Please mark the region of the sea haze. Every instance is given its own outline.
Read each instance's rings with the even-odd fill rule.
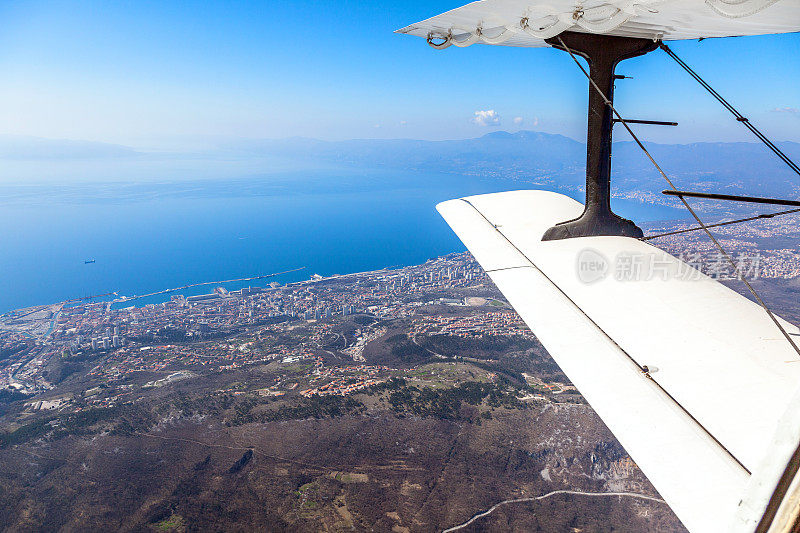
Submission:
[[[306,270],[275,279],[280,282],[307,279],[313,272],[325,275],[420,263],[431,257],[465,249],[435,211],[436,202],[467,195],[508,190],[536,188],[559,191],[580,200],[584,181],[585,144],[560,135],[523,131],[515,133],[496,132],[474,139],[448,141],[370,140],[327,142],[308,139],[212,141],[193,152],[155,152],[109,144],[0,136],[0,311],[115,291],[123,295],[143,294],[194,283],[260,275],[302,267]],[[793,175],[761,145],[744,143],[703,143],[687,145],[649,145],[652,152],[680,188],[740,194],[796,197],[800,192]],[[628,141],[614,144],[614,196],[615,211],[639,222],[686,218],[676,199],[661,196],[664,183],[641,152]],[[736,214],[727,206],[699,205],[715,219]],[[792,157],[800,157],[800,144],[780,143]],[[200,287],[185,294],[208,292],[212,287]],[[161,300],[137,300],[138,304]]]
[[[466,195],[526,188],[518,181],[444,173],[374,169],[341,168],[225,179],[132,184],[115,182],[68,185],[13,185],[0,187],[0,226],[7,229],[0,236],[0,312],[27,306],[116,291],[123,295],[141,294],[198,282],[247,277],[303,267],[307,268],[300,272],[275,278],[279,283],[306,279],[313,273],[328,275],[419,263],[436,256],[465,249],[434,209],[437,202]],[[657,220],[680,217],[681,211],[620,200],[615,205],[621,214],[640,220]],[[200,287],[183,294],[209,292],[213,287]],[[138,300],[138,305],[155,300]]]

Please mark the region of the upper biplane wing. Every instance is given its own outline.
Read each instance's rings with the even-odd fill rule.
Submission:
[[[428,38],[446,39],[443,45],[467,46],[476,43],[526,47],[543,47],[548,45],[543,40],[567,31],[659,40],[672,40],[800,32],[800,0],[591,0],[583,2],[572,0],[480,0],[460,7],[398,30],[396,32]]]
[[[553,357],[615,435],[691,532],[754,531],[769,507],[778,508],[773,495],[800,440],[800,398],[795,397],[800,378],[800,358],[761,307],[676,258],[638,239],[604,236],[542,241],[542,233],[555,223],[579,216],[584,206],[566,196],[545,191],[517,191],[469,197],[439,204],[439,211]],[[798,328],[778,318],[791,337],[800,340]]]

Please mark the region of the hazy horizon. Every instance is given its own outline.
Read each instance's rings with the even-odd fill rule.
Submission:
[[[585,141],[564,135],[531,130],[510,131],[496,130],[464,138],[433,141],[409,138],[328,140],[300,137],[272,139],[217,136],[159,147],[135,146],[74,139],[60,139],[0,134],[0,186],[41,185],[69,186],[90,183],[153,183],[162,181],[231,180],[253,177],[297,175],[301,180],[304,173],[336,169],[359,174],[371,169],[426,170],[498,177],[503,175],[535,184],[537,176],[547,175],[562,179],[580,174],[585,161]],[[730,142],[668,143],[645,141],[660,154],[658,159],[675,173],[691,179],[694,172],[712,173],[723,184],[727,178],[741,185],[741,179],[756,176],[777,186],[790,178],[778,159],[759,143],[743,141]],[[651,170],[628,139],[617,135],[614,162],[615,174],[633,171],[640,175]],[[777,141],[792,158],[800,155],[800,144],[790,141]]]
[[[563,137],[585,145],[585,135],[573,135],[540,129],[520,128],[498,128],[490,131],[481,131],[448,137],[426,138],[422,136],[372,137],[355,137],[341,138],[305,135],[251,137],[235,135],[184,135],[164,137],[157,143],[137,141],[127,143],[77,137],[59,137],[6,133],[0,133],[0,150],[4,141],[58,142],[71,143],[77,149],[94,145],[123,148],[142,153],[158,154],[202,152],[221,148],[219,143],[297,141],[313,141],[325,143],[341,143],[351,141],[405,141],[438,142],[473,140],[497,134],[507,134],[511,135],[531,133]],[[643,139],[646,143],[667,145],[718,144],[744,143],[749,144],[761,144],[760,140],[751,135],[737,140],[727,140],[723,138],[711,138],[703,140],[676,140],[672,142]],[[615,131],[613,143],[632,142],[631,137],[622,129]],[[779,143],[800,143],[800,139],[774,138],[770,140]],[[28,157],[23,154],[19,156],[6,152],[0,152],[0,158],[15,158]],[[643,137],[652,129],[636,131]]]

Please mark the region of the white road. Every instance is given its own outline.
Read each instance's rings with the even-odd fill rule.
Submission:
[[[501,506],[508,504],[543,500],[552,496],[560,494],[568,494],[595,497],[615,496],[626,497],[630,497],[664,503],[664,500],[655,497],[637,493],[619,492],[609,492],[597,493],[567,490],[556,490],[540,496],[535,497],[512,499],[504,500],[494,505],[486,511],[476,514],[468,521],[456,526],[446,529],[441,533],[449,533],[457,531],[470,525],[477,520],[490,514]]]

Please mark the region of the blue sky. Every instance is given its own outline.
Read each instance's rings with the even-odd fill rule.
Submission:
[[[463,4],[458,1],[331,1],[272,1],[266,2],[189,2],[33,1],[0,3],[0,134],[95,140],[151,147],[229,136],[278,138],[296,135],[326,139],[405,137],[432,139],[474,137],[495,129],[534,129],[583,139],[587,83],[566,54],[555,50],[483,46],[435,51],[418,38],[391,33],[396,29]],[[800,141],[800,34],[676,43],[672,48],[774,139]],[[680,128],[646,128],[642,136],[660,142],[752,140],[749,135],[660,50],[646,56],[625,62],[617,71],[636,77],[618,85],[616,106],[630,118],[677,120]],[[500,116],[499,125],[480,126],[471,121],[476,111],[494,110]]]

